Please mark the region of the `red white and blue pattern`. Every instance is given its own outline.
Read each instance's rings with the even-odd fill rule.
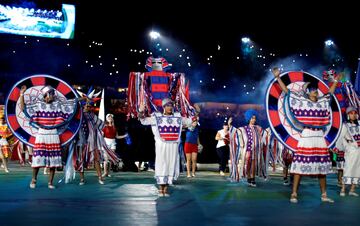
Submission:
[[[76,135],[80,127],[82,112],[79,104],[74,102],[77,98],[77,94],[73,88],[65,82],[55,77],[48,75],[35,75],[23,79],[16,83],[10,92],[6,100],[6,104],[5,111],[9,127],[15,136],[23,142],[32,147],[34,147],[39,128],[50,129],[56,128],[60,137],[60,142],[62,146],[70,142]],[[51,85],[56,90],[55,95],[57,100],[62,104],[62,111],[46,112],[41,110],[41,106],[35,104],[43,99],[41,89],[47,85]],[[20,96],[20,90],[23,85],[27,86],[24,96],[25,104],[29,107],[26,112],[21,111],[19,98]],[[71,113],[67,109],[75,107],[76,105],[76,111]],[[59,108],[54,103],[52,107],[54,109]],[[52,117],[58,118],[55,120],[51,119],[47,120]],[[68,120],[66,122],[62,120]]]
[[[289,100],[288,101],[289,107],[291,114],[298,123],[306,127],[324,127],[329,125],[331,121],[330,116],[330,108],[329,104],[330,100],[330,95],[328,94],[324,95],[315,103],[310,100],[304,96],[301,92],[293,92],[289,91],[288,96]]]
[[[245,149],[243,155],[243,162],[244,166],[242,167],[243,171],[239,173],[243,177],[247,177],[251,172],[255,171],[256,175],[259,176],[266,177],[265,161],[264,161],[262,149],[263,148],[261,143],[262,141],[262,133],[263,131],[261,127],[256,125],[254,126],[245,126],[241,128],[242,132],[241,134],[245,142]]]
[[[145,66],[148,71],[152,71],[153,64],[153,60],[160,61],[161,61],[163,71],[167,71],[167,70],[171,69],[171,65],[169,64],[165,58],[161,57],[160,58],[148,57],[146,61],[146,65]]]
[[[44,167],[53,168],[62,166],[61,149],[60,141],[58,133],[56,129],[51,129],[51,130],[39,128],[38,133],[35,141],[35,145],[33,150],[32,165],[33,168]]]
[[[357,143],[358,147],[360,147],[360,124],[359,126],[360,121],[359,120],[357,125],[350,123],[346,123],[346,125],[348,129],[349,134],[350,134],[353,139],[353,141]]]
[[[163,141],[168,142],[175,142],[179,141],[182,127],[182,119],[181,115],[177,113],[172,116],[167,116],[163,115],[160,113],[155,113],[156,121],[159,134],[160,137]]]
[[[330,156],[329,149],[324,138],[324,134],[322,130],[315,130],[307,128],[301,132],[302,137],[299,140],[297,149],[294,153],[290,173],[304,175],[325,175],[332,172],[332,164]]]
[[[324,136],[327,146],[330,147],[336,142],[341,130],[342,120],[340,107],[336,99],[331,97],[331,101],[328,105],[329,109],[325,106],[329,98],[326,94],[328,93],[328,88],[325,83],[315,76],[305,72],[291,71],[293,72],[287,72],[280,75],[282,80],[289,90],[289,95],[285,95],[276,79],[273,79],[270,83],[266,93],[266,109],[270,127],[277,139],[292,151],[296,151],[301,134],[304,128],[307,127],[319,129],[324,128]],[[301,97],[300,93],[303,92],[303,85],[307,82],[317,83],[319,88],[320,104],[318,107],[316,103],[307,102]],[[303,104],[301,108],[299,104]]]

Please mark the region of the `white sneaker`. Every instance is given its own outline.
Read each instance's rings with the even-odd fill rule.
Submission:
[[[341,191],[340,194],[341,197],[345,197],[345,195],[346,195],[344,191]]]
[[[98,179],[99,184],[104,185],[105,184],[104,181],[99,179],[99,181]]]
[[[349,195],[352,196],[358,197],[359,195],[359,194],[355,192],[351,192],[350,190]]]
[[[327,197],[321,197],[321,201],[323,202],[334,203],[334,200],[331,199]]]
[[[55,189],[56,187],[54,185],[50,184],[48,184],[48,188],[51,189]]]
[[[32,183],[31,181],[30,185],[29,185],[31,189],[35,189],[36,187],[36,183]]]
[[[298,203],[298,200],[297,195],[293,194],[291,194],[290,201],[292,203]]]
[[[81,186],[85,184],[85,181],[80,181],[79,184]]]
[[[5,172],[8,173],[9,173],[9,171],[6,167],[5,169]]]
[[[226,174],[222,171],[220,171],[220,175],[223,176]]]
[[[291,199],[290,197],[290,202],[293,203],[298,203],[298,201],[297,197],[292,197]]]

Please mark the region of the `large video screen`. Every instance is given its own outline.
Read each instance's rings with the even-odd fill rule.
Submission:
[[[74,37],[75,27],[75,6],[68,4],[62,4],[62,9],[46,9],[26,8],[4,5],[0,4],[0,33],[4,33],[35,36],[44,37],[54,38],[71,39]]]

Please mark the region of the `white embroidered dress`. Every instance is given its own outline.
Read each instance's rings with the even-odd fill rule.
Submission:
[[[179,147],[181,130],[183,125],[191,126],[191,119],[189,118],[181,117],[180,113],[175,113],[172,115],[167,116],[160,113],[154,113],[149,117],[139,119],[143,125],[151,125],[155,140],[155,150],[156,154],[155,165],[155,176],[157,183],[162,185],[167,184],[172,184],[174,180],[178,179],[179,173]]]

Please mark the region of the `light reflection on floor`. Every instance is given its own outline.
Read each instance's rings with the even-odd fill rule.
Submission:
[[[86,172],[86,183],[83,187],[78,185],[78,177],[72,184],[58,184],[56,190],[47,189],[47,176],[40,174],[36,190],[27,188],[31,178],[31,169],[11,165],[11,174],[6,174],[0,170],[0,225],[67,225],[87,226],[92,225],[225,225],[284,225],[284,223],[291,225],[357,225],[360,220],[360,198],[346,197],[339,197],[335,175],[329,175],[328,180],[328,195],[335,199],[336,204],[324,204],[320,202],[320,193],[317,179],[305,178],[300,186],[299,203],[294,205],[289,203],[290,187],[282,185],[282,177],[274,176],[268,181],[258,180],[258,188],[248,188],[245,183],[234,184],[214,172],[206,171],[200,171],[195,178],[187,178],[183,175],[170,190],[171,198],[158,198],[157,193],[157,188],[154,184],[153,172],[142,172],[138,173],[128,172],[113,173],[112,178],[106,178],[106,185],[98,185],[94,171]],[[62,177],[61,172],[57,172],[56,181]]]

